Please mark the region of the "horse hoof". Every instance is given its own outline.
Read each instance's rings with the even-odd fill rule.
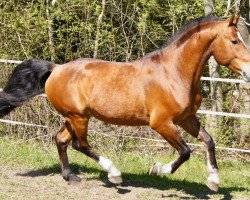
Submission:
[[[121,176],[111,176],[113,177],[109,177],[108,179],[110,183],[117,185],[121,184],[122,182],[123,181]]]
[[[82,179],[76,175],[72,173],[73,174],[69,174],[68,177],[68,181],[71,182],[80,182]]]
[[[163,165],[161,163],[158,162],[154,163],[154,165],[150,168],[149,172],[149,176],[150,175],[154,176],[159,174],[160,170],[160,167]]]
[[[149,171],[149,175],[150,175],[154,176],[158,174],[158,168],[156,166],[152,166],[154,167],[151,167]]]
[[[218,192],[219,186],[219,185],[213,182],[209,181],[208,181],[207,185],[212,191],[217,192]]]

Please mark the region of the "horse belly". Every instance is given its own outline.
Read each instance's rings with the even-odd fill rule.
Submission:
[[[149,118],[146,107],[143,102],[143,98],[139,95],[131,94],[126,94],[122,91],[114,91],[110,92],[104,91],[97,94],[99,95],[95,95],[90,98],[89,105],[90,111],[93,116],[103,121],[119,125],[148,125],[149,121]]]

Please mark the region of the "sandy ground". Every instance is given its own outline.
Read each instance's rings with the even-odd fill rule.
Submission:
[[[161,199],[165,197],[164,195],[169,195],[169,190],[168,192],[160,191],[156,189],[140,187],[126,186],[114,186],[103,182],[98,178],[93,178],[80,176],[84,179],[80,183],[76,184],[70,184],[62,179],[61,174],[47,174],[42,171],[33,171],[16,169],[8,167],[1,166],[0,175],[0,199],[45,199],[49,200],[60,199],[82,199],[86,200],[91,199],[91,200],[96,199],[110,200],[117,199]]]
[[[0,166],[0,199],[44,199],[48,200],[63,199],[77,199],[92,200],[96,199],[101,200],[115,200],[124,199],[133,200],[140,199],[138,200],[178,199],[244,199],[248,199],[241,197],[237,198],[237,196],[232,197],[231,195],[227,196],[220,194],[212,195],[197,193],[200,195],[191,195],[181,190],[171,189],[163,190],[151,187],[145,184],[127,181],[120,186],[114,186],[106,183],[98,177],[85,177],[80,175],[83,180],[78,184],[69,184],[68,182],[64,181],[60,174],[50,174],[45,171],[37,170],[27,170],[2,166]]]

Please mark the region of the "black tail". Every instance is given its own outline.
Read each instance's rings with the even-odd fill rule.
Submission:
[[[27,60],[18,65],[14,70],[10,77],[7,84],[4,88],[0,93],[0,118],[6,115],[10,112],[15,108],[21,105],[24,101],[28,100],[33,97],[44,92],[44,87],[46,81],[50,75],[52,70],[53,70],[54,64],[50,62],[46,61],[41,61],[31,59],[33,60]]]

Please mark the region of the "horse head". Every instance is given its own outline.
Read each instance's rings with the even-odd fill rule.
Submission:
[[[222,22],[222,26],[218,27],[217,31],[218,31],[217,35],[213,42],[211,46],[211,50],[212,54],[218,63],[222,65],[226,66],[235,72],[243,76],[244,81],[249,82],[250,82],[250,52],[249,52],[245,43],[242,38],[240,33],[237,28],[237,24],[238,22],[239,16],[233,16]]]

